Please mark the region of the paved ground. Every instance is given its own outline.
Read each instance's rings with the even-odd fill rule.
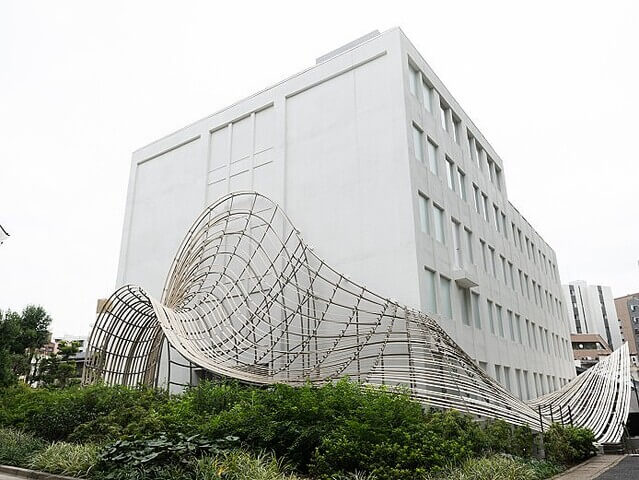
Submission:
[[[639,456],[627,456],[627,457],[607,471],[596,478],[598,480],[635,480],[639,479]]]
[[[553,477],[553,480],[590,480],[607,478],[605,479],[613,478],[616,480],[626,480],[618,477],[600,477],[601,474],[623,459],[623,455],[597,455],[591,459],[559,476]],[[637,480],[638,477],[626,477],[629,479]]]

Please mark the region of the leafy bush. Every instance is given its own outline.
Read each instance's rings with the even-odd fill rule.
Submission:
[[[186,465],[195,459],[207,454],[218,454],[236,444],[238,437],[232,437],[211,441],[205,440],[196,435],[189,437],[179,434],[173,435],[161,434],[157,437],[146,439],[119,440],[103,449],[100,455],[100,468],[107,471],[122,464],[135,468],[148,469],[163,465],[180,464]]]
[[[531,461],[527,461],[523,459],[506,456],[494,455],[487,457],[472,458],[467,460],[457,467],[450,467],[436,477],[426,477],[431,479],[462,480],[541,480],[549,477],[561,471],[547,462]]]
[[[589,429],[570,426],[563,426],[559,424],[553,424],[544,435],[544,445],[547,457],[550,461],[564,465],[572,465],[583,461],[596,454],[596,449],[594,445],[595,439],[593,434]]]
[[[98,460],[98,447],[90,444],[84,445],[73,444],[64,442],[55,442],[45,449],[35,455],[29,466],[34,469],[52,473],[82,477],[86,477],[96,464]]]
[[[30,434],[11,429],[0,428],[0,464],[26,467],[32,457],[38,452],[46,448],[46,443],[43,441],[34,437]]]
[[[95,443],[113,440],[129,433],[129,427],[152,423],[156,413],[162,409],[169,399],[167,394],[158,390],[148,389],[133,389],[125,387],[110,387],[98,385],[83,388],[73,387],[62,389],[33,389],[23,385],[0,390],[0,425],[16,427],[32,433],[41,438],[52,441],[60,440]]]

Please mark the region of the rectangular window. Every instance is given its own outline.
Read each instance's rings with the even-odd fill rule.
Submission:
[[[492,184],[493,182],[494,184],[494,164],[493,160],[489,157],[487,155],[487,159],[489,178]]]
[[[473,315],[475,326],[478,330],[482,328],[480,311],[479,294],[472,291],[472,305]]]
[[[521,318],[519,314],[515,314],[515,321],[517,338],[517,342],[523,345],[523,341],[521,327]]]
[[[514,267],[512,263],[510,262],[508,262],[509,269],[509,273],[511,285],[512,289],[516,291],[515,285],[514,272]]]
[[[422,233],[430,234],[428,209],[428,205],[429,199],[420,193],[419,196],[419,203],[420,223]]]
[[[527,318],[525,321],[526,325],[526,333],[529,347],[532,349],[533,347],[532,339],[532,335],[530,327],[530,322]]]
[[[442,315],[450,320],[452,317],[451,291],[451,280],[447,278],[440,275],[440,288]]]
[[[505,256],[500,256],[502,271],[503,279],[505,284],[508,285],[508,279],[506,265],[506,261],[504,257]]]
[[[494,218],[495,225],[497,232],[501,232],[500,221],[499,209],[497,205],[493,204]]]
[[[501,306],[496,304],[496,312],[497,324],[499,331],[499,335],[504,338],[504,329],[502,312],[502,308]]]
[[[418,81],[420,74],[418,70],[410,64],[409,65],[409,87],[411,94],[412,94],[417,97],[418,96],[417,89]]]
[[[471,324],[472,307],[471,304],[471,291],[467,288],[463,288],[459,287],[457,288],[461,302],[462,310],[462,321],[464,325],[470,326]]]
[[[486,222],[490,223],[489,219],[489,215],[488,198],[486,194],[482,193],[483,206],[483,210],[484,218]]]
[[[458,167],[457,171],[458,177],[458,184],[460,197],[465,201],[467,200],[467,197],[465,183],[465,176],[464,172],[460,169]]]
[[[505,238],[508,238],[507,228],[507,224],[506,215],[502,212],[501,211],[501,215],[502,231],[503,233]]]
[[[467,258],[470,263],[471,264],[475,264],[473,248],[473,236],[472,231],[467,228],[464,228],[465,235],[466,239],[466,254]]]
[[[480,193],[479,189],[477,185],[473,184],[473,192],[475,208],[476,212],[480,215],[481,215],[481,204]]]
[[[477,151],[477,162],[478,168],[482,171],[484,171],[484,164],[485,166],[484,157],[484,151],[482,147],[476,141]]]
[[[452,117],[453,123],[453,136],[454,140],[457,144],[461,144],[460,143],[461,121],[453,115]]]
[[[427,268],[425,270],[425,277],[426,299],[426,313],[437,313],[436,296],[436,276],[435,272]]]
[[[510,372],[510,367],[508,367],[504,366],[504,374],[505,386],[508,391],[511,391],[512,387],[511,385]]]
[[[495,334],[495,329],[493,311],[493,302],[489,300],[487,300],[487,305],[488,315],[490,330],[492,334]]]
[[[447,119],[448,113],[449,108],[440,103],[440,119],[441,125],[443,130],[448,131],[448,117]]]
[[[482,254],[482,258],[484,270],[488,273],[488,262],[487,258],[486,245],[485,241],[480,239],[480,245]]]
[[[496,174],[495,180],[495,184],[498,190],[501,191],[502,189],[502,173],[501,169],[497,166],[495,166],[495,176]]]
[[[451,218],[452,234],[454,265],[455,269],[461,269],[463,262],[461,246],[460,229],[461,231],[460,224],[456,220]]]
[[[427,111],[432,112],[432,87],[430,87],[423,79],[422,82],[422,99],[424,106],[425,107]]]
[[[416,159],[420,161],[420,162],[424,162],[423,141],[423,133],[417,126],[413,124],[412,128],[413,134],[414,147],[415,155]]]
[[[497,278],[496,271],[496,265],[495,252],[494,248],[489,246],[490,257],[491,271],[494,278]]]
[[[516,341],[515,332],[514,320],[513,316],[513,312],[509,310],[507,310],[507,316],[509,328],[509,332],[511,341],[515,342]]]
[[[446,157],[447,175],[447,180],[448,186],[451,190],[455,191],[455,177],[454,170],[455,172],[454,164],[450,158]]]
[[[515,369],[515,385],[517,390],[516,394],[521,400],[525,400],[524,395],[524,393],[522,389],[522,385],[521,370],[519,369]]]
[[[511,223],[512,236],[514,245],[517,246],[517,240],[516,231],[516,227],[514,222]]]
[[[428,149],[428,168],[434,175],[438,175],[437,160],[437,145],[430,139],[428,139],[427,147]]]
[[[496,382],[502,383],[501,366],[497,364],[495,364],[495,379],[498,381]]]
[[[436,240],[442,243],[445,243],[444,232],[444,212],[442,208],[433,203],[432,205],[434,229],[435,237]]]

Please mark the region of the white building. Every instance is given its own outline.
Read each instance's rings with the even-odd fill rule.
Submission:
[[[508,200],[503,161],[399,28],[379,34],[375,32],[324,56],[314,66],[136,151],[133,155],[117,284],[134,283],[159,298],[167,271],[185,233],[202,209],[230,191],[257,190],[280,204],[305,238],[330,265],[378,293],[433,314],[450,335],[487,371],[522,399],[531,398],[555,389],[575,375],[569,337],[570,329],[564,308],[555,253]]]
[[[562,286],[570,322],[571,332],[578,334],[599,334],[608,344],[612,351],[622,345],[622,337],[613,295],[610,287],[598,285],[589,285],[584,281],[574,281]]]

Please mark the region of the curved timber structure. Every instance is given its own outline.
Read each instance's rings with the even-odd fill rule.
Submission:
[[[454,408],[478,417],[497,418],[539,430],[559,418],[593,429],[598,440],[607,442],[619,440],[629,407],[629,366],[626,346],[562,388],[527,405],[483,372],[431,317],[369,291],[330,267],[310,249],[283,211],[269,199],[255,192],[231,193],[206,209],[188,232],[169,271],[161,299],[152,298],[141,287],[126,285],[117,290],[103,306],[90,338],[83,381],[135,386],[161,384],[160,372],[169,372],[173,363],[213,375],[255,384],[285,383],[296,386],[310,381],[319,385],[345,376],[365,384],[406,386],[414,398],[435,408]]]

